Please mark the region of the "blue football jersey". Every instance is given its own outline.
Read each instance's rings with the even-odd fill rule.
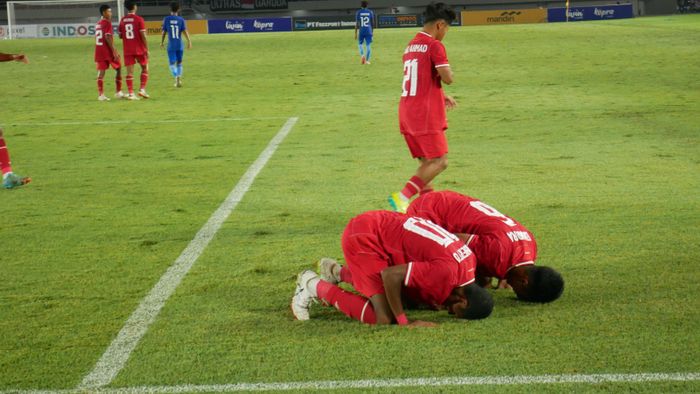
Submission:
[[[360,32],[360,34],[367,34],[371,35],[373,30],[374,12],[367,8],[360,8],[356,13],[356,22]]]
[[[184,44],[182,40],[182,32],[186,30],[186,27],[184,18],[177,16],[172,15],[168,16],[164,19],[162,29],[166,34],[168,38],[168,50],[184,50]]]

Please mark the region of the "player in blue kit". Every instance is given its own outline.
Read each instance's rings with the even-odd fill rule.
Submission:
[[[356,13],[355,39],[358,40],[359,52],[361,56],[361,64],[370,64],[371,46],[373,35],[374,12],[368,8],[368,1],[361,1],[361,8]],[[359,40],[358,37],[358,29],[359,31]],[[362,47],[364,42],[365,48]]]
[[[187,30],[184,18],[178,15],[180,8],[179,3],[174,2],[170,4],[171,11],[171,15],[166,17],[163,21],[162,32],[161,48],[163,48],[166,34],[168,38],[168,47],[169,67],[172,74],[175,79],[175,87],[181,87],[182,65],[184,46],[182,40],[183,33],[187,40],[187,48],[191,49],[192,46],[189,34]]]

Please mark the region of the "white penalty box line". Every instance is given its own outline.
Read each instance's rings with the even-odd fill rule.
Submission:
[[[89,374],[86,375],[76,390],[81,391],[92,391],[108,385],[125,366],[131,354],[156,318],[162,308],[184,277],[189,271],[225,221],[247,192],[257,176],[299,119],[291,116],[286,122],[255,161],[248,169],[224,201],[194,237],[181,254],[163,275],[147,296],[143,299]]]
[[[171,393],[226,392],[284,391],[315,390],[374,389],[409,387],[466,386],[538,385],[555,384],[591,384],[614,383],[695,382],[700,380],[700,372],[687,372],[685,373],[648,373],[626,374],[574,374],[530,375],[470,377],[435,377],[392,379],[350,380],[265,383],[248,383],[208,385],[144,386],[108,388],[104,387],[91,389],[84,388],[59,390],[14,390],[0,391],[0,394],[81,394],[86,392],[104,394],[148,394]]]

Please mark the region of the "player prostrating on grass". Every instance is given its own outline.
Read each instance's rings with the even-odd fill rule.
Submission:
[[[5,141],[2,127],[0,127],[0,169],[2,173],[3,187],[7,189],[10,189],[24,185],[30,182],[32,178],[19,176],[13,172],[8,149]],[[12,54],[0,53],[0,62],[15,61],[27,64],[29,62],[27,57],[23,54]]]
[[[162,27],[161,48],[165,47],[164,46],[165,37],[168,36],[168,47],[167,51],[169,60],[170,71],[175,79],[175,87],[182,87],[181,78],[183,69],[182,64],[184,48],[184,44],[182,40],[183,33],[187,40],[187,48],[191,49],[192,46],[189,34],[186,28],[185,19],[178,15],[181,6],[176,2],[170,3],[171,14],[164,19]]]
[[[449,84],[453,83],[453,76],[442,41],[456,15],[452,9],[443,3],[430,3],[424,13],[424,27],[409,43],[404,52],[403,59],[404,69],[403,88],[399,106],[399,116],[400,130],[413,157],[418,159],[420,163],[418,170],[401,191],[392,193],[389,197],[389,202],[395,211],[405,212],[412,197],[418,193],[430,191],[432,187],[431,182],[439,174],[446,169],[448,162],[447,158],[448,148],[445,132],[447,125],[445,108],[452,108],[457,104],[453,98],[444,94],[441,83]]]
[[[368,8],[368,1],[361,1],[361,8],[356,13],[355,38],[358,41],[359,53],[361,57],[361,64],[370,64],[371,46],[373,39],[373,34],[374,12]]]
[[[563,293],[564,283],[561,275],[550,267],[534,266],[537,255],[537,245],[533,234],[518,222],[478,199],[450,191],[437,191],[422,195],[411,203],[408,209],[408,215],[425,218],[456,234],[466,234],[467,245],[475,254],[477,261],[477,281],[483,286],[490,286],[492,276],[500,279],[499,287],[511,287],[520,300],[535,302],[550,302],[555,300]]]
[[[402,305],[403,298],[437,309],[444,309],[460,318],[473,319],[485,318],[491,313],[493,301],[489,293],[475,283],[475,258],[467,246],[454,235],[427,220],[388,211],[370,211],[357,216],[350,221],[342,235],[342,247],[347,265],[343,277],[327,277],[323,281],[314,271],[304,271],[298,276],[297,287],[291,306],[295,317],[300,320],[309,320],[309,304],[316,299],[321,299],[354,319],[370,324],[409,324]],[[346,291],[335,285],[341,280],[351,283],[362,296]],[[412,325],[432,325],[425,322],[415,321]]]
[[[116,91],[115,98],[121,98],[125,97],[122,91],[121,62],[119,54],[114,46],[113,35],[113,27],[111,22],[112,16],[112,11],[109,5],[101,5],[100,10],[101,18],[95,28],[95,53],[94,58],[98,72],[97,78],[98,96],[98,101],[109,101],[109,99],[104,93],[104,78],[107,70],[111,67],[116,71],[115,81]]]
[[[149,53],[147,44],[145,23],[144,19],[136,14],[138,8],[135,0],[127,0],[124,4],[129,13],[121,19],[119,26],[119,33],[123,42],[124,58],[124,63],[127,69],[126,83],[129,92],[127,98],[131,100],[139,100],[134,94],[133,82],[134,66],[137,62],[141,65],[140,86],[138,95],[144,98],[150,98],[145,89],[148,81],[148,57]]]

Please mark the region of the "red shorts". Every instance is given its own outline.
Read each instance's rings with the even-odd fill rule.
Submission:
[[[124,58],[124,62],[125,66],[130,66],[136,64],[137,62],[142,66],[144,66],[148,64],[148,59],[147,55],[126,55],[125,53]]]
[[[110,65],[114,70],[118,69],[122,66],[121,65],[119,61],[115,59],[110,59],[112,60],[108,60],[96,61],[96,64],[97,70],[102,71],[106,70],[110,68]]]
[[[406,134],[402,134],[408,146],[413,158],[433,159],[442,157],[448,153],[448,146],[445,132],[439,132],[439,133],[416,135]]]
[[[346,263],[346,268],[350,270],[352,277],[353,287],[364,296],[369,298],[375,295],[384,293],[383,283],[380,272],[389,267],[388,257],[384,253],[379,246],[379,240],[375,234],[371,233],[368,227],[365,231],[361,217],[360,220],[353,219],[346,228],[343,234],[341,243]]]

